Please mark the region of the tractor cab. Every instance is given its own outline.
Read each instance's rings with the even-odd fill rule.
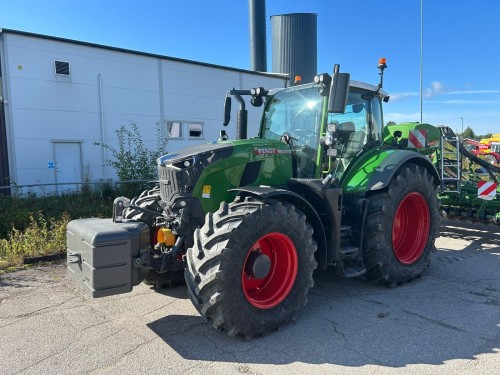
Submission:
[[[328,111],[328,97],[321,95],[323,85],[314,83],[278,90],[274,93],[270,92],[266,104],[261,128],[260,137],[267,139],[277,139],[286,143],[291,149],[293,161],[293,176],[300,178],[321,178],[328,174],[340,179],[342,175],[356,155],[364,146],[378,144],[382,136],[382,128],[383,124],[381,102],[387,95],[375,86],[351,80],[346,106],[342,113],[332,113]]]

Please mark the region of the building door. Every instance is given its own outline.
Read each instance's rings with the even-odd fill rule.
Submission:
[[[0,186],[6,186],[10,185],[10,180],[8,156],[8,144],[7,139],[4,103],[0,101]],[[10,189],[0,189],[0,195],[10,195]],[[1,79],[0,80],[0,87],[1,85]],[[1,71],[0,76],[1,77]],[[1,86],[0,89],[1,92]]]
[[[53,142],[54,154],[54,166],[56,186],[56,191],[59,193],[66,190],[74,190],[80,186],[74,183],[82,183],[82,167],[81,146],[81,142]]]

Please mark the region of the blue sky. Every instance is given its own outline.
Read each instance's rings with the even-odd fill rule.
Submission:
[[[0,27],[48,35],[246,69],[250,68],[247,0],[157,0],[153,1],[43,0],[0,0]],[[420,121],[420,0],[267,0],[267,24],[268,69],[271,69],[271,34],[269,17],[273,15],[298,12],[318,13],[318,72],[331,72],[335,63],[341,64],[341,71],[352,73],[350,78],[376,84],[378,80],[377,62],[379,57],[387,57],[388,65],[384,79],[384,89],[392,95],[391,100],[385,107],[385,121]],[[423,121],[435,124],[446,124],[459,131],[464,127],[470,126],[477,134],[500,133],[500,34],[497,30],[500,12],[500,0],[423,0]]]

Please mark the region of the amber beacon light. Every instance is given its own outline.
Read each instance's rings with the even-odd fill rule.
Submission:
[[[378,63],[378,67],[379,69],[383,69],[387,67],[386,61],[387,62],[386,58],[383,57],[379,59]]]
[[[379,59],[377,67],[379,69],[380,81],[378,86],[378,90],[382,89],[383,85],[383,73],[385,68],[387,68],[386,60],[387,59],[383,57]]]

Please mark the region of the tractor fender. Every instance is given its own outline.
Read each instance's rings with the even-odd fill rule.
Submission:
[[[429,158],[417,152],[406,150],[398,150],[398,151],[390,154],[384,159],[374,171],[369,180],[367,186],[367,191],[375,190],[379,190],[387,187],[395,173],[406,163],[411,163],[419,165],[427,169],[433,178],[436,184],[440,184],[440,178],[436,169]]]
[[[397,171],[406,163],[412,163],[417,164],[425,168],[433,177],[436,184],[440,184],[440,178],[436,169],[429,158],[415,151],[389,148],[390,149],[375,148],[363,153],[347,171],[346,175],[342,179],[341,185],[344,193],[365,193],[386,188]]]
[[[316,258],[318,262],[318,267],[324,270],[327,266],[327,247],[325,231],[320,218],[316,210],[308,201],[298,194],[289,190],[264,186],[247,186],[229,190],[231,192],[236,192],[238,196],[253,196],[263,200],[268,199],[278,199],[290,203],[305,214],[307,220],[314,230],[313,237],[317,244],[318,248],[316,254]]]

